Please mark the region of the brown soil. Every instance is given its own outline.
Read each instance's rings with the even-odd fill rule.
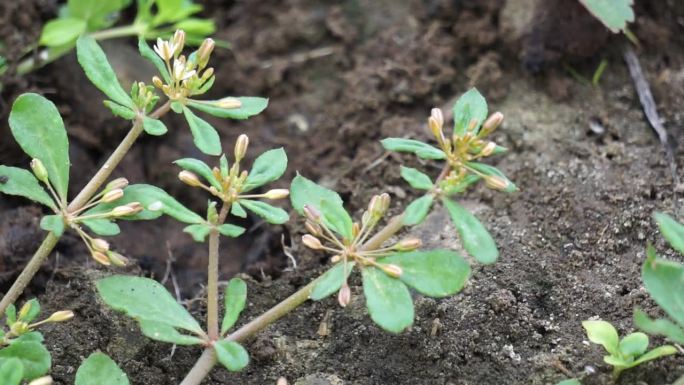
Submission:
[[[250,135],[252,152],[284,145],[291,161],[282,186],[298,171],[338,190],[358,215],[372,194],[390,191],[396,212],[416,195],[399,177],[399,162],[429,168],[409,156],[385,155],[377,140],[391,135],[427,139],[424,122],[431,106],[444,106],[470,86],[477,86],[490,102],[491,110],[500,110],[508,117],[494,138],[512,151],[494,161],[522,190],[509,196],[477,187],[462,199],[490,229],[501,249],[501,260],[491,267],[475,266],[467,288],[452,298],[437,300],[416,296],[417,317],[413,328],[397,337],[380,331],[367,316],[358,284],[354,285],[354,302],[343,310],[332,300],[307,304],[247,343],[252,364],[238,375],[215,369],[206,384],[272,384],[282,375],[295,384],[552,384],[570,374],[583,378],[583,384],[611,384],[600,347],[587,344],[580,322],[593,316],[612,321],[623,334],[633,330],[631,318],[634,306],[658,312],[641,284],[639,273],[647,242],[653,242],[669,257],[676,258],[661,240],[649,216],[655,210],[672,211],[674,189],[661,147],[647,125],[620,54],[622,40],[604,33],[580,8],[559,12],[561,1],[509,0],[455,1],[349,1],[337,3],[298,0],[225,3],[217,0],[207,1],[207,12],[219,22],[218,36],[232,42],[233,51],[218,51],[215,61],[219,78],[213,94],[268,95],[271,104],[263,115],[245,122],[212,121],[221,132],[226,149],[242,131]],[[95,267],[75,238],[67,235],[25,296],[38,295],[47,312],[67,308],[77,313],[73,321],[44,328],[57,385],[71,384],[81,359],[99,349],[113,356],[135,384],[177,384],[199,354],[199,349],[172,347],[144,339],[133,322],[105,308],[94,295],[93,280],[111,272]],[[242,271],[248,274],[250,299],[242,323],[267,309],[322,272],[326,258],[300,247],[301,222],[293,217],[288,226],[267,226],[249,217],[250,232],[242,239],[224,242],[222,280]],[[14,80],[3,91],[4,122],[10,102],[20,93],[37,89],[57,103],[69,128],[75,192],[125,133],[125,127],[97,102],[101,97],[82,75],[71,56],[26,77]],[[643,46],[639,56],[666,124],[677,143],[681,143],[681,104],[684,99],[682,5],[674,2],[638,2],[635,31]],[[127,224],[113,245],[140,263],[127,272],[163,277],[170,254],[183,299],[200,296],[206,250],[180,233],[181,226],[169,220]],[[193,195],[176,181],[172,160],[187,156],[200,157],[180,119],[172,115],[167,119],[170,135],[140,141],[116,174],[160,186],[200,212],[207,197]],[[40,240],[39,209],[3,195],[0,200],[0,289],[6,289]],[[625,372],[620,384],[669,384],[684,373],[680,357],[670,357]],[[423,225],[410,230],[432,247],[460,247],[454,231],[443,212],[435,211]],[[107,52],[126,79],[148,79],[149,71],[134,59],[132,42],[107,44]],[[589,76],[602,57],[611,62],[598,88],[582,85],[562,69],[565,64]],[[1,163],[26,165],[12,139],[0,142]],[[13,22],[3,34],[15,34],[40,28]],[[296,271],[284,254],[281,237],[297,258]],[[41,23],[52,15],[36,12],[29,14],[32,23]],[[327,337],[317,334],[323,320],[331,330]],[[604,128],[600,134],[590,128],[591,121],[600,121]],[[200,301],[189,301],[201,320]],[[21,9],[6,13],[14,21]],[[526,69],[542,71],[534,77]]]

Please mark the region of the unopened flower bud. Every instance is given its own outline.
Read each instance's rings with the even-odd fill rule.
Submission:
[[[58,311],[54,313],[45,321],[50,322],[62,322],[67,321],[73,318],[75,316],[74,315],[73,311],[67,310],[63,310],[65,311]]]
[[[110,203],[120,199],[123,197],[124,193],[122,189],[114,189],[104,194],[101,200],[105,203]]]
[[[10,330],[11,334],[17,335],[21,335],[24,334],[30,330],[29,325],[27,322],[20,321],[16,321],[11,325]]]
[[[48,175],[47,171],[45,167],[40,159],[35,158],[30,162],[30,166],[34,174],[38,180],[42,182],[47,184],[48,182]]]
[[[206,65],[215,46],[214,40],[210,38],[206,38],[202,43],[199,48],[197,52],[197,60],[199,68],[204,68]]]
[[[179,172],[178,177],[181,181],[188,185],[193,187],[197,187],[202,186],[202,183],[197,175],[192,172],[186,170],[182,170],[184,171]]]
[[[442,126],[438,124],[434,117],[430,117],[428,120],[428,125],[432,133],[437,139],[440,144],[444,142],[445,138],[442,130]]]
[[[91,247],[95,250],[101,252],[107,252],[109,249],[109,243],[103,239],[98,238],[91,240]]]
[[[287,189],[272,189],[263,194],[264,198],[274,200],[281,199],[285,198],[289,196],[289,190]]]
[[[305,223],[305,227],[309,233],[310,233],[314,236],[318,236],[322,234],[321,227],[317,224],[309,220],[308,219]]]
[[[443,115],[441,109],[437,108],[433,108],[431,111],[431,116],[437,124],[441,130],[442,127],[444,123]]]
[[[476,119],[474,118],[470,120],[467,127],[467,132],[472,132],[477,128],[479,121]]]
[[[277,380],[276,385],[288,385],[288,382],[286,378],[284,377],[279,377]]]
[[[355,238],[359,235],[360,231],[360,226],[358,222],[354,222],[352,226],[352,236]]]
[[[155,46],[154,47],[155,52],[160,56],[163,60],[168,61],[173,55],[169,42],[164,40],[160,38],[158,38]]]
[[[386,265],[380,265],[382,270],[388,275],[394,278],[398,278],[402,275],[403,271],[398,265],[390,264]]]
[[[173,44],[175,47],[174,55],[179,55],[182,50],[184,46],[185,40],[186,35],[184,31],[179,29],[175,31],[173,38]]]
[[[500,112],[495,112],[484,122],[482,130],[481,135],[487,135],[494,131],[500,126],[504,119],[504,115]]]
[[[338,263],[342,258],[341,255],[334,255],[334,256],[330,258],[330,262],[334,264],[334,263]]]
[[[377,213],[381,211],[382,203],[381,204],[381,199],[379,195],[374,195],[369,203],[368,208],[368,212],[372,215],[377,215]]]
[[[347,283],[348,282],[344,282],[338,293],[338,302],[342,308],[348,306],[351,300],[351,291]]]
[[[309,234],[307,234],[302,237],[302,242],[309,248],[316,250],[322,249],[324,247],[323,246],[319,239]]]
[[[420,239],[416,238],[408,238],[410,239],[405,239],[397,243],[394,247],[394,249],[402,251],[407,251],[414,250],[422,246],[422,242]]]
[[[53,378],[50,376],[45,376],[38,378],[31,381],[28,385],[52,385],[53,383]]]
[[[479,153],[483,156],[488,156],[492,154],[496,148],[497,147],[496,143],[492,142],[488,142],[482,149]]]
[[[321,214],[315,207],[308,205],[304,205],[303,208],[304,213],[305,217],[315,223],[319,223],[321,218]]]
[[[380,199],[382,212],[383,214],[388,210],[390,205],[391,199],[388,193],[384,193],[380,195]]]
[[[239,108],[243,105],[239,99],[232,97],[225,97],[215,102],[215,106],[226,109],[232,109]]]
[[[94,251],[91,255],[92,258],[97,262],[108,267],[111,263],[109,259],[104,253],[96,251]]]
[[[133,202],[128,204],[120,206],[115,207],[110,213],[111,216],[116,217],[126,216],[135,214],[143,210],[143,206],[137,202]]]
[[[509,181],[503,178],[497,176],[489,175],[488,176],[484,176],[483,178],[487,187],[497,190],[506,190],[509,186]]]
[[[106,185],[105,190],[106,191],[110,191],[116,189],[123,189],[128,186],[129,182],[126,178],[121,177],[113,180]]]
[[[164,84],[162,80],[157,76],[153,76],[152,81],[153,85],[156,87],[161,89],[162,88]]]
[[[236,162],[238,162],[243,159],[246,153],[249,142],[249,139],[247,135],[243,134],[241,134],[237,139],[235,146],[234,152],[236,160]]]
[[[19,312],[18,319],[22,319],[26,317],[29,313],[31,310],[32,306],[32,302],[30,301],[28,302],[26,302],[22,307]]]
[[[214,68],[212,67],[208,67],[202,74],[201,79],[203,82],[206,81],[213,76],[214,72]]]
[[[107,256],[112,264],[118,267],[122,267],[127,265],[129,261],[128,258],[125,257],[119,253],[111,251],[107,252]]]

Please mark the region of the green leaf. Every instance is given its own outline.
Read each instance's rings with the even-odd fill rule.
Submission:
[[[81,19],[67,17],[67,18],[52,19],[44,25],[39,42],[40,45],[51,47],[58,47],[70,43],[78,38],[86,29],[86,22]]]
[[[624,356],[631,357],[637,357],[645,353],[648,347],[649,343],[649,339],[647,335],[643,333],[639,332],[635,332],[628,335],[623,338],[619,343],[619,349],[620,353]]]
[[[282,176],[287,167],[287,157],[283,148],[278,148],[267,151],[256,158],[246,180],[243,191],[249,191],[255,188],[276,180]]]
[[[230,224],[223,224],[219,226],[218,227],[219,233],[225,236],[232,237],[234,238],[239,236],[243,234],[246,230],[245,228],[238,226]]]
[[[232,278],[228,283],[225,292],[224,298],[225,312],[221,328],[221,335],[224,335],[235,323],[239,317],[245,306],[247,295],[247,285],[241,278]]]
[[[629,361],[619,356],[606,355],[605,357],[604,355],[604,362],[615,367],[615,369],[618,369],[617,372],[632,367],[633,361]]]
[[[96,218],[92,219],[82,220],[81,223],[88,227],[92,231],[96,234],[103,236],[114,236],[120,234],[120,229],[118,225],[110,220],[102,218]]]
[[[408,152],[416,154],[420,158],[437,160],[446,159],[446,154],[441,150],[432,146],[417,140],[398,138],[387,138],[380,141],[386,150],[400,152]]]
[[[581,385],[581,383],[579,380],[572,378],[574,379],[569,379],[558,382],[556,385]]]
[[[217,178],[214,175],[212,169],[208,165],[201,161],[197,159],[191,158],[184,158],[175,161],[174,164],[185,170],[190,171],[204,178],[211,186],[215,187],[218,191],[222,191],[221,185]]]
[[[597,320],[595,321],[583,321],[582,324],[587,333],[587,336],[591,342],[602,345],[608,353],[614,356],[619,356],[619,337],[616,330],[609,322]]]
[[[61,215],[46,215],[41,219],[40,226],[42,229],[54,233],[55,236],[60,237],[64,233],[65,227],[64,221]]]
[[[668,215],[657,211],[653,216],[659,227],[661,233],[666,240],[667,240],[671,247],[678,251],[679,253],[684,254],[684,225],[681,224]]]
[[[231,213],[236,216],[241,218],[245,218],[247,217],[247,213],[244,209],[240,204],[238,200],[232,204],[231,209]]]
[[[195,4],[191,1],[183,0],[155,0],[158,12],[152,21],[152,26],[158,26],[165,23],[173,23],[184,19],[193,14],[202,10],[202,6]]]
[[[198,117],[187,107],[183,107],[183,111],[186,119],[190,127],[194,142],[198,149],[200,149],[205,154],[217,156],[221,153],[221,143],[218,133],[209,123]]]
[[[676,262],[658,258],[655,258],[645,261],[642,267],[642,280],[646,289],[658,305],[674,320],[682,327],[684,327],[684,283],[682,279],[684,276],[684,265]]]
[[[129,95],[124,91],[119,82],[104,53],[94,38],[84,35],[77,40],[77,57],[87,76],[96,87],[111,99],[120,104],[131,108],[135,107],[133,102]]]
[[[116,275],[97,281],[96,286],[98,291],[104,302],[115,310],[123,312],[134,319],[155,322],[186,330],[199,335],[203,334],[202,328],[186,309],[180,305],[162,285],[150,278]]]
[[[464,191],[471,185],[480,180],[480,176],[469,174],[464,177],[462,181],[454,185],[450,185],[445,181],[442,182],[440,186],[443,190],[446,197],[450,196]]]
[[[666,319],[662,319],[652,320],[642,311],[636,308],[634,316],[634,322],[637,327],[647,333],[657,335],[663,335],[672,341],[680,344],[684,344],[684,330],[674,323]]]
[[[213,20],[209,19],[192,18],[188,18],[179,22],[175,24],[174,28],[184,30],[187,34],[201,36],[208,36],[214,34],[216,28]]]
[[[429,212],[433,202],[433,196],[429,194],[415,200],[408,205],[404,212],[403,224],[407,226],[413,226],[421,223],[425,218]]]
[[[251,211],[260,217],[264,219],[269,223],[274,224],[283,224],[289,220],[289,214],[285,210],[270,205],[264,202],[244,199],[240,199],[239,202],[246,209]]]
[[[14,358],[20,360],[23,367],[23,379],[32,380],[46,374],[49,370],[51,366],[51,357],[49,352],[42,343],[35,341],[15,341],[7,347],[0,349],[0,367],[8,360]]]
[[[41,161],[48,172],[49,179],[60,198],[66,201],[69,178],[69,146],[66,131],[61,117],[56,107],[52,102],[38,94],[27,93],[19,96],[14,103],[9,118],[9,123],[13,135],[20,146],[26,154]]]
[[[470,273],[470,266],[461,256],[449,250],[435,250],[400,253],[378,260],[382,264],[393,264],[398,266],[403,270],[399,278],[403,282],[425,295],[432,297],[444,297],[460,291],[465,285]]]
[[[430,177],[416,169],[407,167],[401,166],[401,176],[414,188],[422,190],[430,190],[433,186],[433,184]]]
[[[236,108],[228,109],[219,107],[215,104],[219,101],[203,101],[189,100],[187,105],[217,117],[235,119],[246,119],[262,112],[268,106],[268,99],[257,97],[236,97],[242,104],[240,108]]]
[[[22,363],[19,359],[15,358],[9,358],[4,361],[0,367],[0,376],[3,380],[3,385],[19,385],[23,377],[23,372],[24,372]]]
[[[107,27],[113,24],[116,20],[115,13],[130,4],[131,0],[113,0],[103,1],[81,0],[68,0],[66,9],[61,11],[66,11],[64,16],[79,18],[88,21],[88,30],[93,31],[99,30]]]
[[[198,337],[181,334],[172,326],[168,324],[140,318],[139,323],[142,333],[149,338],[159,341],[180,345],[199,345],[204,343],[204,341]]]
[[[102,203],[87,211],[86,215],[109,212],[116,206],[124,205],[128,203],[137,202],[141,203],[145,209],[137,214],[120,218],[126,220],[149,220],[158,218],[163,214],[168,215],[182,222],[191,224],[200,223],[205,223],[202,217],[188,209],[160,188],[151,185],[141,184],[129,185],[124,190],[124,196],[115,202],[109,203]]]
[[[443,202],[449,213],[461,239],[464,249],[479,262],[485,264],[490,264],[496,262],[499,253],[493,238],[481,222],[473,215],[460,205],[455,202],[445,198]]]
[[[204,224],[193,224],[184,228],[182,231],[191,235],[194,241],[199,242],[204,242],[206,237],[211,231],[211,226]]]
[[[129,385],[129,381],[126,375],[110,357],[100,352],[95,352],[88,357],[81,365],[78,369],[76,374],[75,385]]]
[[[343,202],[341,198],[336,192],[319,185],[308,179],[298,174],[291,183],[290,193],[291,203],[293,207],[300,215],[304,214],[303,209],[306,204],[313,207],[320,211],[320,202],[324,199],[343,207]]]
[[[215,342],[214,347],[218,361],[231,372],[239,371],[248,365],[249,361],[249,356],[246,350],[239,344],[237,342],[225,340]]]
[[[328,297],[339,290],[346,279],[351,273],[355,265],[355,262],[348,262],[345,268],[345,263],[340,262],[327,271],[317,279],[309,297],[311,300],[318,301]]]
[[[16,317],[16,308],[14,304],[10,304],[7,308],[6,313],[6,325],[10,328],[12,324],[16,322],[17,318]]]
[[[351,240],[353,239],[353,222],[350,216],[344,208],[336,202],[324,198],[320,203],[320,209],[323,219],[323,221],[327,227],[341,235],[344,239]]]
[[[598,19],[609,29],[614,33],[626,30],[628,22],[633,22],[635,16],[632,8],[633,4],[633,0],[580,0],[581,3]]]
[[[472,88],[461,96],[457,101],[453,107],[454,123],[454,134],[460,137],[464,136],[467,132],[468,126],[473,119],[477,120],[477,125],[473,133],[476,135],[479,131],[481,126],[487,118],[488,109],[486,100],[479,92],[476,88]]]
[[[137,116],[136,112],[129,108],[108,100],[106,100],[102,103],[111,110],[114,115],[121,117],[127,120],[132,120]]]
[[[10,195],[21,196],[37,202],[56,210],[55,204],[50,195],[46,192],[32,173],[27,170],[19,168],[0,165],[0,193]]]
[[[631,368],[645,362],[666,356],[675,354],[679,351],[673,346],[669,345],[665,345],[653,349],[641,356],[630,365]]]
[[[33,321],[39,315],[41,308],[39,303],[37,299],[33,298],[25,303],[22,308],[26,307],[29,309],[26,313],[22,315],[20,310],[19,317],[19,321],[21,321],[29,323]]]
[[[378,269],[373,267],[367,267],[362,270],[363,286],[366,303],[370,316],[374,322],[387,331],[394,333],[399,333],[408,327],[413,323],[414,315],[414,310],[411,296],[408,289],[402,281],[390,277]]]
[[[518,190],[516,185],[505,176],[501,171],[494,167],[483,163],[469,162],[467,165],[483,174],[497,177],[502,179],[507,182],[507,187],[502,191],[510,193]]]
[[[143,127],[145,132],[150,135],[156,136],[160,136],[166,134],[168,130],[164,124],[161,120],[155,119],[145,116],[143,119]]]
[[[142,56],[147,59],[156,67],[165,83],[169,84],[171,81],[170,75],[163,60],[152,50],[143,38],[140,38],[138,44],[139,51]]]
[[[228,161],[225,155],[226,154],[222,154],[219,161],[220,165],[220,170],[221,176],[226,179],[229,175],[229,166]]]

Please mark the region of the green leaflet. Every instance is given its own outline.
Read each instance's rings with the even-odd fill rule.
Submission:
[[[224,300],[225,312],[221,327],[221,335],[224,335],[236,322],[245,306],[247,295],[247,285],[241,278],[232,278],[228,283],[225,291]]]
[[[472,88],[461,96],[457,101],[453,107],[454,125],[454,134],[461,137],[467,133],[468,126],[473,119],[477,121],[477,124],[472,134],[477,134],[487,117],[488,110],[486,101],[476,88]]]
[[[15,358],[7,358],[0,366],[0,377],[4,380],[3,385],[19,385],[23,377],[24,372],[22,363],[19,359]]]
[[[401,177],[405,180],[414,188],[422,190],[429,190],[434,186],[430,178],[430,177],[416,169],[407,167],[401,166]]]
[[[126,375],[111,358],[101,352],[97,352],[90,355],[80,366],[76,374],[75,385],[129,385],[129,381]]]
[[[136,116],[136,112],[129,108],[116,103],[109,100],[106,100],[102,103],[111,110],[114,115],[121,117],[127,120],[133,120]]]
[[[195,145],[205,154],[210,155],[217,156],[221,154],[221,145],[220,138],[217,131],[209,123],[198,117],[187,107],[183,107],[183,112],[188,123],[189,124]]]
[[[241,235],[245,232],[246,229],[242,227],[230,224],[223,224],[219,226],[218,227],[219,233],[225,236],[232,237],[237,237]]]
[[[249,361],[249,356],[246,350],[239,344],[233,341],[222,340],[215,343],[214,347],[215,349],[217,358],[220,363],[230,371],[239,371],[248,365]]]
[[[681,224],[668,215],[663,213],[655,212],[653,216],[659,227],[661,233],[671,246],[680,253],[684,255],[684,225]]]
[[[433,197],[430,193],[422,197],[415,200],[408,205],[404,212],[403,224],[407,226],[413,226],[422,223],[425,218],[429,212],[433,202]]]
[[[247,213],[244,209],[240,204],[238,200],[232,204],[231,209],[231,214],[232,214],[238,217],[245,218],[247,217]]]
[[[444,297],[460,291],[465,285],[470,273],[470,267],[464,258],[452,251],[439,249],[426,251],[416,251],[396,254],[379,260],[380,264],[393,264],[398,266],[403,270],[399,279],[423,294],[432,297]]]
[[[69,169],[70,165],[68,152],[69,148],[66,131],[61,117],[55,105],[47,99],[37,94],[27,93],[19,96],[14,103],[9,118],[9,123],[13,136],[26,154],[41,161],[47,170],[50,181],[60,198],[66,202],[69,179]]]
[[[60,237],[64,233],[65,227],[64,221],[61,215],[47,215],[42,218],[40,223],[40,227],[44,230],[48,231],[53,232],[55,236]]]
[[[43,188],[33,174],[27,170],[19,168],[0,165],[0,193],[24,197],[45,205],[56,211],[56,207],[53,200]]]
[[[218,101],[202,101],[188,100],[188,106],[209,114],[222,118],[239,119],[246,119],[262,112],[268,106],[268,99],[257,97],[236,97],[243,105],[239,108],[228,109],[219,107],[213,104]]]
[[[289,220],[289,214],[284,210],[280,208],[272,206],[264,202],[252,200],[244,199],[239,200],[240,205],[254,213],[264,219],[268,222],[272,224],[283,224]]]
[[[413,323],[414,315],[414,310],[411,296],[406,285],[399,280],[390,277],[378,269],[373,267],[367,267],[362,270],[363,286],[368,311],[373,321],[388,332],[399,333],[408,327]]]
[[[616,329],[608,322],[598,320],[600,321],[583,321],[582,324],[587,333],[587,336],[591,342],[602,345],[606,351],[612,355],[618,356],[619,352],[618,348],[619,344],[619,337]]]
[[[85,35],[77,39],[77,57],[87,76],[90,80],[97,88],[114,101],[124,106],[131,108],[136,108],[129,95],[122,88],[102,49],[92,37]]]
[[[320,208],[323,218],[324,223],[334,231],[341,235],[344,239],[351,240],[353,239],[352,229],[353,227],[353,222],[351,217],[343,207],[335,202],[327,199],[320,200]]]
[[[684,276],[684,265],[673,261],[670,261],[653,256],[650,252],[651,256],[644,263],[642,267],[642,279],[645,287],[648,292],[655,301],[680,327],[684,326],[684,313],[682,310],[682,304],[684,304],[684,283],[681,281]]]
[[[50,354],[43,344],[37,341],[23,340],[18,340],[0,350],[0,366],[3,366],[8,359],[19,359],[23,367],[23,379],[32,380],[46,374],[51,366],[51,358]]]
[[[619,343],[619,351],[622,355],[627,356],[639,356],[645,353],[648,348],[649,344],[649,339],[647,335],[643,333],[639,332],[635,332],[628,335],[623,338]]]
[[[345,268],[345,263],[339,262],[318,278],[310,294],[310,300],[318,301],[328,297],[340,289],[345,280],[351,273],[355,265],[355,262],[348,262]]]
[[[628,22],[633,22],[635,16],[632,8],[633,4],[633,0],[580,0],[581,3],[598,19],[609,29],[614,33],[626,30]]]
[[[499,253],[495,243],[491,235],[478,219],[464,208],[458,204],[444,197],[443,202],[449,213],[458,232],[465,250],[479,262],[485,264],[490,264],[496,262]]]
[[[420,158],[437,160],[446,159],[446,154],[441,150],[432,146],[417,140],[398,138],[387,138],[380,141],[386,150],[400,152],[408,152],[416,154]]]
[[[112,221],[107,219],[101,218],[97,218],[95,219],[89,219],[81,221],[82,224],[86,226],[92,231],[96,234],[103,236],[112,236],[120,234],[120,229],[118,225]]]
[[[649,317],[642,311],[638,309],[635,309],[634,320],[634,324],[640,329],[647,333],[657,335],[663,335],[675,343],[684,344],[684,330],[679,326],[673,322],[667,319],[658,319],[654,320]]]
[[[303,209],[306,204],[314,207],[320,211],[320,202],[324,199],[343,207],[343,202],[340,196],[335,192],[317,184],[299,174],[291,181],[290,195],[292,207],[301,215],[304,214]]]
[[[203,335],[202,328],[186,309],[180,305],[162,285],[151,279],[131,276],[115,275],[97,281],[96,286],[101,297],[106,304],[115,310],[123,312],[130,317],[139,320],[144,320],[148,323],[153,322],[164,324],[172,327],[186,330],[198,335]]]
[[[47,22],[44,26],[40,37],[39,44],[44,46],[53,47],[61,46],[75,41],[86,29],[86,22],[80,19],[67,17],[67,18],[54,19]]]
[[[251,170],[250,170],[246,181],[243,190],[245,192],[274,181],[281,177],[287,168],[287,157],[283,148],[268,150],[262,154],[255,160]]]
[[[182,231],[191,235],[194,241],[199,242],[204,242],[206,237],[211,231],[211,226],[203,223],[201,224],[194,224],[187,226]]]
[[[163,342],[172,343],[178,345],[201,345],[204,341],[198,337],[186,335],[179,333],[174,326],[157,321],[153,321],[145,319],[138,319],[139,325],[143,334],[151,339]]]
[[[145,116],[143,119],[143,128],[146,133],[150,135],[156,136],[160,136],[166,134],[168,130],[164,124],[161,120],[155,119]]]

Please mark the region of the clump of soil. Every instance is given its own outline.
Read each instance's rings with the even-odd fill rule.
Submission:
[[[367,316],[358,280],[353,280],[354,299],[348,309],[340,309],[332,299],[317,303],[309,302],[247,343],[253,363],[240,374],[216,369],[206,383],[270,384],[283,375],[296,384],[551,384],[570,375],[583,377],[583,384],[610,384],[610,374],[599,347],[587,344],[580,322],[595,316],[613,322],[623,334],[633,330],[631,317],[635,305],[654,314],[658,312],[643,288],[639,275],[646,242],[653,241],[666,256],[676,258],[661,240],[649,215],[655,210],[668,211],[673,207],[673,187],[662,151],[644,119],[618,50],[604,50],[611,63],[598,88],[585,87],[557,68],[536,79],[524,71],[502,24],[509,1],[345,2],[335,5],[296,0],[207,5],[221,27],[218,37],[232,41],[234,50],[217,52],[218,83],[214,95],[268,95],[271,104],[262,116],[243,122],[210,121],[221,131],[226,149],[242,131],[251,135],[251,157],[263,149],[284,146],[290,158],[286,181],[297,171],[341,192],[353,214],[359,214],[372,194],[390,191],[395,212],[417,196],[399,176],[399,163],[428,170],[435,166],[404,155],[385,154],[377,140],[390,136],[429,139],[423,124],[431,107],[446,106],[469,86],[477,86],[490,101],[490,110],[500,110],[508,117],[494,139],[511,150],[494,161],[522,190],[509,196],[478,186],[461,199],[489,228],[501,249],[501,259],[492,266],[475,265],[468,286],[455,297],[435,300],[415,295],[417,316],[413,328],[397,337],[379,330]],[[177,384],[201,353],[196,348],[176,348],[144,339],[134,322],[108,310],[95,298],[93,280],[112,272],[78,267],[88,258],[80,244],[67,237],[60,245],[60,262],[32,287],[30,293],[39,293],[46,312],[70,307],[77,315],[72,322],[45,327],[46,341],[53,355],[55,384],[70,384],[82,359],[97,349],[112,355],[135,384]],[[250,234],[241,240],[222,243],[223,280],[242,270],[249,273],[249,303],[241,323],[264,311],[321,273],[328,258],[300,247],[301,221],[293,218],[287,227],[267,227],[252,217]],[[180,225],[164,220],[126,225],[114,244],[141,263],[125,273],[163,276],[171,254],[179,292],[201,320],[201,286],[206,248],[180,235]],[[64,113],[71,136],[72,160],[78,157],[84,179],[124,133],[126,128],[95,107],[80,111],[89,98],[87,80],[59,80],[65,70],[77,77],[79,70],[68,58],[27,78],[40,90],[60,85],[54,98]],[[121,168],[121,176],[161,186],[201,213],[207,198],[177,185],[171,161],[186,156],[199,156],[181,119],[169,117],[170,135],[140,141]],[[660,43],[657,25],[679,28],[660,6],[645,9],[636,31],[652,31],[640,56],[668,128],[683,123],[677,108],[683,100],[682,42],[676,39],[666,53],[650,49]],[[36,245],[38,211],[14,199],[0,202],[4,213],[0,246],[1,283],[6,286]],[[675,356],[625,372],[620,383],[670,384],[684,372]],[[424,224],[406,231],[422,237],[429,247],[461,248],[447,217],[438,210]],[[108,49],[112,56],[128,57],[129,44]],[[296,271],[283,251],[282,238],[298,260]],[[577,69],[591,71],[596,56],[579,64]],[[104,127],[94,135],[88,131],[93,120]],[[323,320],[331,331],[325,337],[317,333]],[[589,123],[599,119],[604,130],[592,130]],[[562,85],[562,93],[549,92],[551,85]],[[69,93],[69,85],[83,92]],[[673,131],[677,144],[682,136]]]

